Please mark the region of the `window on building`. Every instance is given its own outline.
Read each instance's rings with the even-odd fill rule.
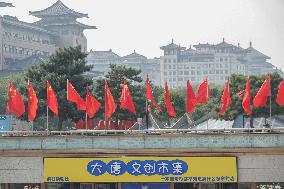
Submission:
[[[201,75],[201,71],[197,71],[197,75]]]
[[[178,75],[183,75],[183,71],[178,71]]]
[[[184,75],[189,75],[189,71],[184,71]]]
[[[191,71],[191,75],[195,75],[195,71]]]
[[[171,63],[171,59],[168,59],[168,62]]]
[[[220,58],[220,62],[223,62],[223,58]]]
[[[167,63],[167,59],[164,59],[164,63]]]
[[[173,71],[173,75],[176,75],[176,71]]]
[[[96,185],[95,183],[95,188],[93,189],[117,189],[118,187],[117,188],[117,183],[97,183]]]
[[[173,65],[173,69],[176,69],[176,65]]]
[[[168,69],[171,69],[171,65],[167,66],[170,68]]]
[[[208,73],[207,69],[206,71],[203,71],[203,74],[208,74]]]

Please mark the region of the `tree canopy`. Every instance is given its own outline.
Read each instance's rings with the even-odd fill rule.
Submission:
[[[58,128],[61,131],[62,121],[69,119],[76,122],[79,119],[84,117],[84,111],[77,111],[75,104],[71,102],[68,102],[66,98],[67,94],[67,78],[72,83],[74,87],[83,98],[86,92],[86,83],[90,84],[93,82],[83,76],[83,73],[89,71],[93,67],[86,64],[86,58],[87,54],[82,52],[80,46],[76,47],[71,47],[57,50],[55,54],[51,56],[48,60],[39,64],[32,66],[25,75],[25,81],[30,80],[33,85],[39,99],[39,103],[38,116],[46,116],[46,81],[50,82],[53,89],[55,90],[59,107]],[[22,89],[22,93],[27,94],[26,85]],[[50,117],[54,114],[49,113]]]

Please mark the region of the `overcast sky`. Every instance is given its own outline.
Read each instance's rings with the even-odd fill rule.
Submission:
[[[106,50],[111,49],[118,54],[122,56],[132,53],[134,49],[139,53],[151,58],[161,56],[162,52],[158,47],[169,44],[173,38],[175,43],[188,47],[190,44],[205,43],[221,43],[223,36],[227,42],[237,45],[238,41],[244,49],[249,46],[249,41],[252,41],[253,47],[272,58],[269,62],[284,69],[284,0],[62,0],[68,7],[82,13],[89,13],[89,19],[79,19],[83,23],[97,26],[98,30],[86,30],[85,34],[88,40],[88,49],[99,50]],[[0,15],[8,14],[16,16],[21,20],[32,22],[38,19],[29,15],[29,11],[34,11],[41,10],[53,4],[57,0],[4,0],[7,2],[11,2],[16,6],[13,8],[0,8]]]

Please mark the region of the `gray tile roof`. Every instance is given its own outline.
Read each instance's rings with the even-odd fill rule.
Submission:
[[[9,15],[4,15],[3,18],[3,23],[5,24],[17,26],[22,27],[29,29],[31,29],[39,31],[50,34],[55,35],[57,35],[57,33],[52,31],[48,30],[45,28],[39,25],[33,23],[29,23],[18,20],[18,18],[17,17],[7,16]]]
[[[123,57],[124,58],[127,60],[128,59],[138,58],[143,59],[147,59],[147,57],[143,55],[136,53],[135,49],[134,52],[130,54]]]
[[[165,50],[169,50],[176,49],[185,50],[186,48],[187,47],[183,47],[174,43],[172,39],[172,42],[169,44],[165,46],[160,47],[160,49]]]
[[[69,8],[65,5],[59,0],[58,1],[49,7],[43,10],[39,11],[30,11],[31,16],[32,15],[40,18],[52,16],[70,16],[78,18],[87,17],[88,17],[88,14],[85,14],[77,12],[72,9]]]
[[[245,49],[245,52],[248,54],[250,54],[254,56],[262,57],[268,59],[270,59],[270,57],[262,53],[250,46],[249,48]]]

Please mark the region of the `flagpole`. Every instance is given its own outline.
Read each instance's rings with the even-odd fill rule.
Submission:
[[[49,122],[48,124],[49,120],[49,114],[48,105],[47,108],[47,119],[46,128],[48,133],[49,127]]]
[[[87,99],[88,87],[88,83],[86,89],[87,89],[86,92],[86,106],[85,119],[85,125],[87,131],[87,124],[88,126],[87,121],[88,121],[87,108]]]
[[[207,83],[207,89],[206,87],[207,93],[207,99],[209,96],[209,92],[208,94],[209,90],[208,89],[209,85],[208,80],[208,76],[206,77]],[[207,119],[207,132],[208,130],[208,123],[209,115],[208,117],[209,111],[207,115],[208,116]],[[209,99],[208,98],[208,100],[209,100]]]
[[[148,118],[149,120],[148,115],[148,101],[146,96],[146,125],[147,131],[149,126],[148,123]]]
[[[272,127],[272,109],[271,96],[272,96],[271,91],[271,86],[270,89],[270,117],[271,129]]]
[[[146,100],[145,98],[146,101],[145,105],[146,103],[146,128],[148,132],[149,125],[148,120],[149,122],[148,118],[149,119],[148,115],[149,117],[148,112],[148,102],[147,95],[145,96]],[[147,74],[146,83],[148,79],[148,72]],[[147,86],[147,83],[146,84]]]

